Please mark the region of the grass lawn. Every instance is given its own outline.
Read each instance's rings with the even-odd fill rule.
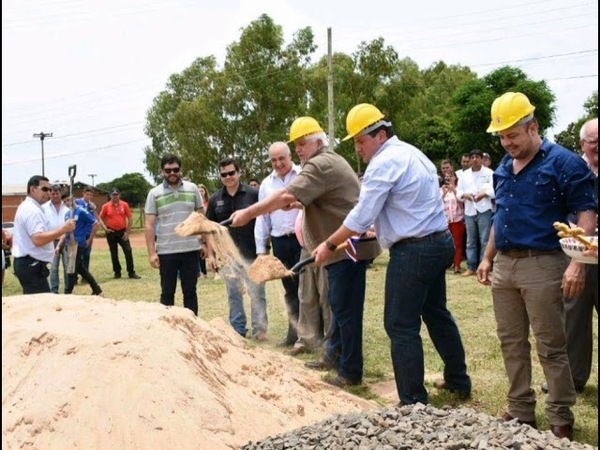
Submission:
[[[505,410],[506,404],[507,380],[496,334],[490,289],[477,283],[474,277],[465,279],[447,272],[449,305],[458,322],[467,352],[467,362],[473,382],[473,398],[465,405],[496,416]],[[372,393],[368,386],[394,379],[389,351],[389,340],[383,328],[383,292],[385,272],[388,258],[385,252],[368,271],[367,300],[365,310],[364,352],[365,356],[365,386],[352,388],[352,393],[385,402]],[[123,300],[158,302],[160,292],[158,271],[149,266],[145,249],[135,248],[136,273],[142,276],[142,280],[113,279],[109,250],[93,249],[91,271],[102,287],[107,298]],[[579,395],[574,411],[576,417],[575,440],[598,446],[598,355],[597,316],[594,320],[594,366],[592,376],[583,395]],[[276,345],[284,336],[287,327],[282,286],[279,281],[268,282],[267,293],[269,308],[269,341],[259,344],[274,351],[282,352]],[[227,318],[228,312],[226,292],[224,282],[210,279],[199,281],[199,291],[200,318],[210,321],[217,317]],[[426,361],[426,375],[430,389],[430,402],[436,406],[458,404],[453,396],[445,393],[437,393],[431,386],[432,381],[441,376],[443,369],[442,363],[434,348],[424,328],[422,332]],[[544,380],[541,368],[535,355],[535,362],[533,366],[534,387],[538,395],[537,420],[541,429],[548,429],[549,425],[544,411],[545,397],[540,388]],[[20,287],[11,269],[8,269],[2,296],[21,294]],[[90,288],[86,285],[77,285],[75,294],[90,294]],[[178,287],[176,303],[181,305],[181,293]],[[302,359],[310,359],[316,356],[301,355]]]

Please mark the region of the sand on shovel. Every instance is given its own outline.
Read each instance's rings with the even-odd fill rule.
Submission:
[[[234,263],[240,266],[244,266],[244,262],[237,247],[233,241],[228,231],[227,227],[221,225],[206,218],[203,214],[196,212],[192,212],[188,218],[176,226],[175,230],[178,235],[182,236],[203,235],[207,235],[207,240],[212,238],[211,243],[216,255],[218,261],[224,266]]]
[[[251,280],[256,283],[260,283],[272,280],[284,278],[295,274],[291,270],[287,269],[279,259],[271,255],[260,255],[250,266],[248,269],[248,274]]]

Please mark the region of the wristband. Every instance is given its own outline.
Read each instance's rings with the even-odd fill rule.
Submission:
[[[332,243],[332,242],[327,239],[325,242],[326,245],[328,249],[332,252],[334,252],[337,248],[337,246]]]

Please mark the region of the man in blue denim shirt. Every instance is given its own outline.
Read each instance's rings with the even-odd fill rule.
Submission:
[[[498,135],[501,143],[507,152],[494,174],[497,210],[485,255],[477,270],[478,280],[484,284],[491,284],[497,331],[509,380],[508,411],[502,416],[506,420],[514,419],[535,427],[535,393],[531,387],[531,365],[529,327],[533,329],[539,358],[548,382],[547,411],[552,432],[558,437],[572,439],[574,418],[570,407],[574,405],[576,396],[568,360],[563,326],[564,314],[563,298],[573,298],[582,292],[585,280],[585,264],[569,260],[560,250],[559,239],[553,226],[554,221],[565,222],[570,212],[577,212],[578,224],[591,235],[596,225],[597,195],[594,191],[593,175],[578,155],[540,136],[538,123],[533,113],[535,108],[524,94],[509,92],[496,99],[491,108],[492,121],[487,131]],[[493,277],[489,276],[493,265]]]
[[[421,151],[397,138],[391,123],[374,105],[360,103],[350,111],[346,119],[348,134],[345,139],[353,138],[356,152],[368,165],[363,179],[358,202],[349,212],[341,225],[315,251],[317,264],[327,261],[332,255],[331,249],[353,235],[366,232],[374,224],[379,241],[383,247],[390,249],[390,259],[386,275],[384,325],[391,342],[391,353],[397,389],[401,404],[428,403],[428,393],[424,385],[425,374],[423,344],[420,333],[422,321],[426,324],[430,336],[444,363],[444,379],[436,381],[435,387],[455,392],[460,398],[467,399],[471,393],[471,380],[467,372],[464,349],[458,327],[447,305],[445,271],[453,262],[455,250],[453,239],[448,229],[435,166]]]

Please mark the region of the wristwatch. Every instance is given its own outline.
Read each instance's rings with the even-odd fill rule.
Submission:
[[[325,242],[326,245],[328,249],[332,252],[334,252],[337,248],[337,246],[327,239]]]

